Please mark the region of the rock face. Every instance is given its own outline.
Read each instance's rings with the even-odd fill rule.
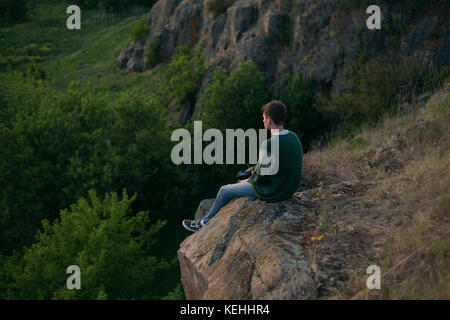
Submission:
[[[272,204],[257,199],[244,197],[236,199],[226,206],[200,230],[186,239],[180,246],[178,257],[182,272],[182,282],[187,299],[313,299],[317,297],[317,287],[310,272],[306,257],[299,244],[302,238],[301,232],[305,208],[294,199]],[[203,216],[212,204],[212,200],[206,200],[200,205],[195,218]]]
[[[211,12],[208,8],[208,2],[217,0],[160,0],[152,8],[149,20],[151,31],[146,43],[155,38],[161,40],[160,55],[163,60],[168,60],[174,55],[178,46],[187,45],[192,48],[202,48],[206,58],[207,69],[213,69],[219,65],[229,70],[234,68],[240,59],[253,61],[268,78],[277,81],[287,72],[313,74],[321,85],[336,91],[340,90],[344,69],[350,65],[362,51],[367,59],[374,58],[388,46],[388,35],[383,29],[404,28],[404,39],[401,46],[404,53],[417,56],[424,65],[434,64],[438,66],[448,63],[450,52],[449,34],[450,24],[444,10],[431,10],[429,16],[421,17],[412,13],[409,4],[393,3],[382,1],[378,3],[382,12],[382,31],[367,30],[366,23],[367,15],[364,8],[356,6],[349,8],[337,1],[321,0],[243,0],[229,1],[222,12]]]
[[[344,87],[347,68],[362,56],[367,60],[373,59],[393,46],[401,55],[415,56],[425,68],[438,67],[448,64],[450,55],[450,21],[447,16],[448,5],[439,0],[428,12],[414,13],[409,3],[378,1],[382,15],[382,30],[370,30],[365,26],[368,15],[365,8],[347,1],[313,0],[230,0],[217,12],[210,12],[209,1],[221,2],[217,0],[159,0],[151,10],[149,20],[151,32],[143,44],[132,43],[128,48],[123,48],[117,60],[117,67],[126,68],[131,72],[141,72],[148,68],[142,55],[147,44],[156,39],[159,43],[159,54],[161,62],[168,61],[175,55],[177,47],[185,45],[202,51],[205,57],[205,74],[200,91],[206,88],[216,67],[220,66],[227,71],[235,70],[241,60],[252,61],[264,75],[268,81],[278,87],[287,73],[297,74],[301,72],[306,76],[312,75],[319,84],[318,88],[326,94],[330,92],[339,93]],[[196,117],[199,113],[194,103],[189,112],[178,117],[182,120]],[[395,36],[402,40],[392,43]]]
[[[145,67],[144,56],[144,41],[137,41],[131,43],[128,47],[122,48],[120,53],[116,61],[117,67],[121,69],[126,67],[129,72],[143,72]]]

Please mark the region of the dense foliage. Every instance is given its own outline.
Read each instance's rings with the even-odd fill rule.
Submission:
[[[413,59],[408,57],[402,57],[396,53],[389,52],[367,62],[359,60],[353,63],[346,72],[347,78],[343,93],[333,93],[329,98],[319,95],[318,104],[323,112],[335,118],[335,122],[344,125],[344,132],[350,132],[365,123],[373,124],[380,120],[387,113],[395,110],[404,98],[409,98],[414,97],[414,93],[418,91],[418,77],[420,73],[419,67],[415,63]]]
[[[169,150],[164,131],[157,129],[165,121],[156,97],[145,100],[139,99],[131,92],[122,92],[114,99],[106,94],[101,95],[70,89],[65,92],[53,90],[42,82],[29,80],[18,74],[7,74],[0,77],[1,87],[2,115],[0,119],[0,139],[2,147],[0,173],[2,187],[0,193],[1,216],[0,225],[2,229],[0,251],[4,253],[30,243],[43,218],[54,218],[59,210],[65,208],[92,188],[101,193],[119,190],[127,186],[129,191],[138,193],[137,204],[139,208],[152,208],[157,216],[163,210],[170,192],[171,176],[160,181],[155,178],[170,170],[171,164],[167,157]]]
[[[200,52],[196,52],[185,46],[178,48],[176,55],[166,68],[161,82],[160,91],[161,100],[173,104],[176,108],[189,101],[190,103],[194,104],[196,94],[200,88],[202,79],[205,71],[204,68],[204,57]]]
[[[254,64],[242,62],[240,66],[228,76],[223,69],[219,68],[216,69],[213,76],[213,81],[199,101],[199,107],[202,111],[202,119],[207,127],[222,129],[230,128],[240,128],[244,129],[262,127],[262,117],[261,108],[270,98],[270,92],[268,88],[263,74],[259,72]]]
[[[279,100],[286,104],[288,111],[285,127],[295,132],[301,138],[303,145],[308,146],[320,134],[322,122],[321,115],[315,107],[316,82],[313,77],[305,79],[301,73],[300,73],[293,77],[289,72],[284,79],[282,87],[278,90],[277,97]]]
[[[159,53],[160,47],[160,43],[159,38],[156,37],[151,40],[147,46],[145,53],[145,55],[147,59],[147,63],[148,63],[150,67],[152,67],[158,64],[161,60],[160,54]]]
[[[263,127],[261,107],[272,99],[278,99],[284,102],[288,109],[288,115],[284,126],[297,133],[302,140],[307,144],[313,140],[320,128],[321,122],[320,114],[315,108],[315,102],[316,84],[313,78],[305,79],[301,73],[294,76],[287,74],[280,89],[274,91],[267,83],[262,73],[258,71],[254,63],[243,63],[228,76],[221,68],[216,69],[212,82],[199,101],[198,106],[202,111],[202,119],[207,127],[223,129],[228,128],[240,128],[244,129],[253,128],[258,129]]]
[[[133,27],[131,31],[130,37],[131,41],[139,41],[143,40],[147,37],[150,32],[150,28],[148,24],[148,21],[144,20],[139,20],[141,21],[136,22]]]
[[[14,289],[10,288],[8,294],[23,299],[145,299],[159,298],[154,287],[157,276],[170,267],[168,262],[159,260],[152,255],[151,249],[155,241],[155,235],[165,222],[160,222],[150,225],[149,212],[141,212],[134,214],[131,210],[131,203],[136,199],[136,195],[130,198],[124,190],[120,198],[116,193],[107,194],[103,202],[91,189],[88,199],[82,198],[68,210],[61,211],[60,217],[52,222],[43,220],[43,230],[37,237],[37,242],[25,252],[22,265],[16,267],[14,271]],[[67,290],[66,280],[70,276],[65,272],[69,265],[78,265],[82,271],[82,290]]]
[[[99,229],[104,242],[118,243],[100,230],[105,223],[113,228],[118,220],[125,221],[122,214],[112,220],[109,216],[99,216],[95,223],[81,213],[91,210],[101,211],[99,205],[89,209],[83,199],[89,196],[97,204],[104,194],[106,201],[115,201],[113,194],[125,188],[135,196],[125,205],[134,211],[144,211],[138,220],[130,220],[129,228],[121,235],[125,252],[131,250],[126,243],[138,241],[135,237],[150,230],[154,241],[177,242],[182,233],[170,239],[164,234],[154,234],[163,225],[156,220],[162,219],[174,222],[183,217],[179,214],[191,206],[189,184],[195,177],[172,164],[170,157],[170,129],[166,112],[169,104],[176,107],[192,99],[198,89],[203,72],[203,57],[186,48],[181,48],[171,63],[165,66],[158,84],[153,93],[143,97],[139,91],[125,90],[119,93],[101,93],[77,87],[76,82],[71,88],[63,90],[52,88],[39,68],[33,67],[22,73],[10,71],[0,75],[0,142],[2,146],[0,154],[0,255],[3,259],[0,275],[0,288],[6,288],[1,294],[3,298],[97,298],[161,298],[168,294],[167,299],[182,297],[179,287],[173,278],[161,277],[165,272],[170,276],[179,267],[170,260],[175,257],[160,244],[150,250],[149,242],[137,255],[146,260],[129,262],[137,268],[147,268],[147,283],[127,273],[130,268],[121,269],[117,264],[112,262],[111,270],[120,278],[134,280],[121,291],[105,284],[106,279],[89,282],[90,291],[77,294],[63,292],[61,281],[67,277],[60,273],[68,258],[42,248],[52,247],[53,242],[61,243],[58,224],[50,225],[60,217],[59,212],[77,202],[77,207],[69,214],[65,211],[61,211],[61,224],[67,228],[72,227],[72,237],[79,237],[86,224]],[[70,254],[74,260],[89,245],[90,237],[72,238],[68,233],[66,240],[77,244]],[[60,270],[52,275],[38,275],[39,268]],[[93,269],[106,267],[93,262],[83,268]],[[52,283],[44,290],[38,290],[43,280]],[[160,262],[156,256],[166,256],[171,263]],[[76,223],[71,217],[76,211],[80,216]],[[159,275],[155,281],[151,282],[153,271]],[[41,233],[36,243],[35,236],[40,229]],[[43,250],[49,255],[42,257]],[[16,269],[19,264],[25,269]]]

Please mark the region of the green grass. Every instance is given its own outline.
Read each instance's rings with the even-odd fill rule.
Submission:
[[[113,87],[122,84],[128,87],[135,79],[129,76],[126,70],[118,70],[115,65],[116,60],[121,48],[129,44],[129,34],[133,25],[136,21],[136,17],[131,17],[114,25],[104,27],[94,32],[84,35],[80,40],[80,45],[78,49],[69,54],[59,56],[54,60],[44,65],[45,69],[51,72],[54,83],[58,85],[66,86],[72,81],[79,81],[87,84],[88,81],[96,82],[96,86],[100,86]],[[77,65],[82,62],[88,63],[89,66],[78,69]]]
[[[64,88],[70,86],[73,81],[81,87],[92,87],[105,90],[117,90],[134,87],[145,88],[149,83],[149,77],[139,76],[129,76],[126,70],[118,70],[114,65],[121,48],[129,44],[131,31],[136,22],[143,19],[148,20],[149,9],[143,8],[136,8],[128,13],[123,15],[107,13],[101,10],[81,11],[81,30],[68,30],[66,26],[67,15],[66,10],[68,3],[60,3],[54,4],[49,1],[44,1],[32,8],[28,21],[20,24],[0,26],[0,70],[5,70],[8,65],[15,70],[24,70],[35,63],[48,74],[54,87]],[[81,62],[88,63],[88,67],[76,68]]]

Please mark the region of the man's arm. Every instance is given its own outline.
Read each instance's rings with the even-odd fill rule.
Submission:
[[[267,182],[270,178],[269,176],[260,174],[261,172],[260,170],[262,166],[266,166],[268,165],[263,165],[263,159],[266,155],[267,157],[266,152],[268,152],[268,143],[270,147],[270,144],[267,140],[262,145],[260,149],[260,153],[259,158],[252,175],[248,180],[248,182],[254,185],[263,184]]]

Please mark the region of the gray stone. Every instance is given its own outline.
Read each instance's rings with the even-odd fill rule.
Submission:
[[[276,13],[270,10],[267,14],[264,21],[264,30],[267,37],[270,41],[276,40],[276,37],[282,36],[282,33],[289,32],[290,28],[290,18],[288,14]]]
[[[222,15],[219,16],[217,16],[212,23],[211,28],[210,26],[209,34],[212,39],[213,43],[214,46],[219,37],[223,31],[227,20],[226,16]]]
[[[143,59],[140,59],[136,57],[133,57],[128,61],[126,66],[129,72],[142,72],[144,69],[144,63]]]
[[[81,62],[77,65],[77,69],[85,68],[89,66],[90,64],[86,62]]]
[[[397,151],[395,148],[389,147],[385,147],[387,148],[373,148],[368,151],[366,155],[368,161],[371,166],[378,166],[383,163],[384,163],[392,158],[396,155]]]
[[[178,259],[180,264],[182,285],[187,299],[239,299],[317,299],[317,286],[313,279],[307,259],[302,253],[300,242],[302,238],[300,230],[292,224],[294,220],[296,225],[303,219],[294,212],[305,211],[300,205],[291,200],[270,204],[260,200],[251,201],[247,196],[233,200],[219,211],[217,215],[198,231],[187,238],[182,242],[178,251]],[[275,214],[288,211],[299,219],[286,219],[283,214]]]
[[[233,41],[238,42],[242,34],[253,24],[257,21],[258,17],[258,9],[255,3],[251,1],[245,1],[241,0],[236,2],[229,10],[230,19],[231,27],[231,34]]]
[[[212,206],[215,200],[216,199],[206,199],[201,201],[195,213],[195,220],[200,219],[202,219],[208,212]]]
[[[417,98],[417,101],[421,102],[425,102],[427,100],[432,96],[432,92],[427,92],[421,95]]]
[[[438,21],[438,17],[424,17],[405,37],[405,44],[406,44],[405,48],[408,55],[412,55],[419,47],[423,45],[423,41],[427,39],[431,34],[435,28]]]

